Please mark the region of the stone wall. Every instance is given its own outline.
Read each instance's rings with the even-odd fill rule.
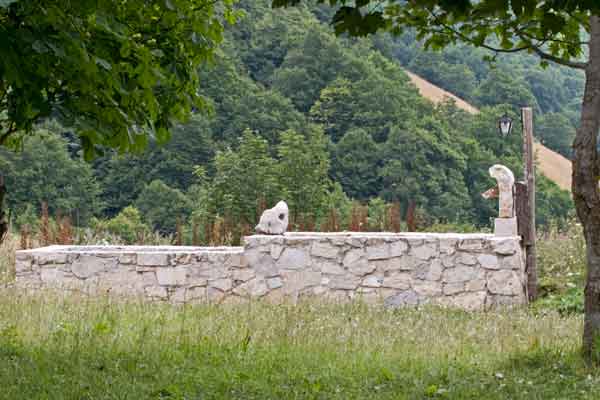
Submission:
[[[245,238],[245,247],[202,248],[184,247],[95,247],[56,246],[17,252],[17,285],[34,289],[48,287],[91,292],[108,292],[174,302],[234,301],[263,298],[273,301],[295,300],[302,296],[315,296],[330,300],[345,301],[358,298],[370,302],[382,302],[390,306],[415,305],[429,303],[472,309],[484,309],[500,304],[512,305],[526,303],[524,264],[518,237],[499,237],[481,234],[302,233],[289,233],[283,236],[252,236]]]

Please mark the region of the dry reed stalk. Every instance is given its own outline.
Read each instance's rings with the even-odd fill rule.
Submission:
[[[407,230],[410,232],[415,232],[417,228],[416,223],[416,203],[414,200],[410,200],[409,203],[407,210],[406,215]]]
[[[192,223],[192,245],[195,246],[200,246],[199,228],[198,223],[194,220]]]
[[[175,242],[176,246],[182,246],[183,244],[183,231],[180,217],[177,217],[176,222],[176,231]]]
[[[393,232],[400,232],[401,229],[400,204],[399,202],[393,202],[388,209],[388,224],[387,229]]]
[[[59,244],[64,245],[69,245],[73,243],[73,230],[71,220],[68,216],[57,219],[58,231],[57,240]]]
[[[25,225],[21,226],[20,233],[20,249],[25,250],[29,249],[30,247],[30,239],[29,241],[30,228],[28,224],[23,224]]]
[[[48,204],[44,201],[41,205],[41,223],[40,232],[42,245],[47,246],[51,243],[51,234],[49,221],[49,217]]]

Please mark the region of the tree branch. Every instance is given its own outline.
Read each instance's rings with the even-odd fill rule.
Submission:
[[[550,54],[545,52],[538,47],[534,46],[532,48],[535,53],[541,58],[545,60],[551,61],[558,64],[572,68],[585,70],[589,64],[587,62],[583,62],[571,61],[560,57],[554,56]]]

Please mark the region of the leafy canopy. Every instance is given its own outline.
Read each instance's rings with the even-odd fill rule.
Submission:
[[[584,68],[586,64],[578,61],[583,55],[585,42],[581,37],[581,27],[589,32],[589,13],[600,14],[600,3],[596,0],[441,0],[416,0],[383,2],[378,0],[319,0],[319,3],[327,3],[338,8],[331,20],[337,34],[347,33],[353,36],[364,36],[383,29],[399,34],[405,28],[410,27],[415,28],[419,39],[424,39],[425,46],[437,49],[461,41],[492,50],[497,53],[525,51],[535,53],[542,58],[544,63],[551,61],[577,68]],[[296,5],[302,0],[272,0],[273,7]]]
[[[206,105],[199,93],[199,66],[211,60],[215,48],[222,41],[224,21],[234,23],[238,15],[232,8],[233,0],[84,0],[55,2],[50,0],[32,1],[0,0],[0,144],[18,144],[25,134],[32,132],[35,123],[47,117],[57,118],[63,125],[74,128],[81,139],[86,156],[93,156],[95,144],[116,148],[121,151],[140,150],[152,137],[159,142],[167,140],[172,123],[188,119],[193,108],[205,109]]]

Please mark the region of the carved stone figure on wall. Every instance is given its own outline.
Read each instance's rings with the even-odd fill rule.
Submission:
[[[490,175],[497,180],[497,184],[499,193],[499,218],[510,218],[514,217],[514,185],[515,179],[511,170],[502,165],[497,164],[492,166],[489,170]]]
[[[518,236],[517,221],[515,216],[514,197],[514,188],[515,180],[514,175],[510,169],[502,165],[497,164],[492,166],[489,170],[490,175],[497,180],[497,189],[499,200],[499,217],[495,219],[494,232],[496,236]],[[490,195],[491,189],[483,195]]]
[[[282,234],[287,231],[289,220],[289,210],[287,205],[284,201],[280,201],[273,208],[265,210],[261,216],[259,223],[255,228],[256,233],[269,234]]]

